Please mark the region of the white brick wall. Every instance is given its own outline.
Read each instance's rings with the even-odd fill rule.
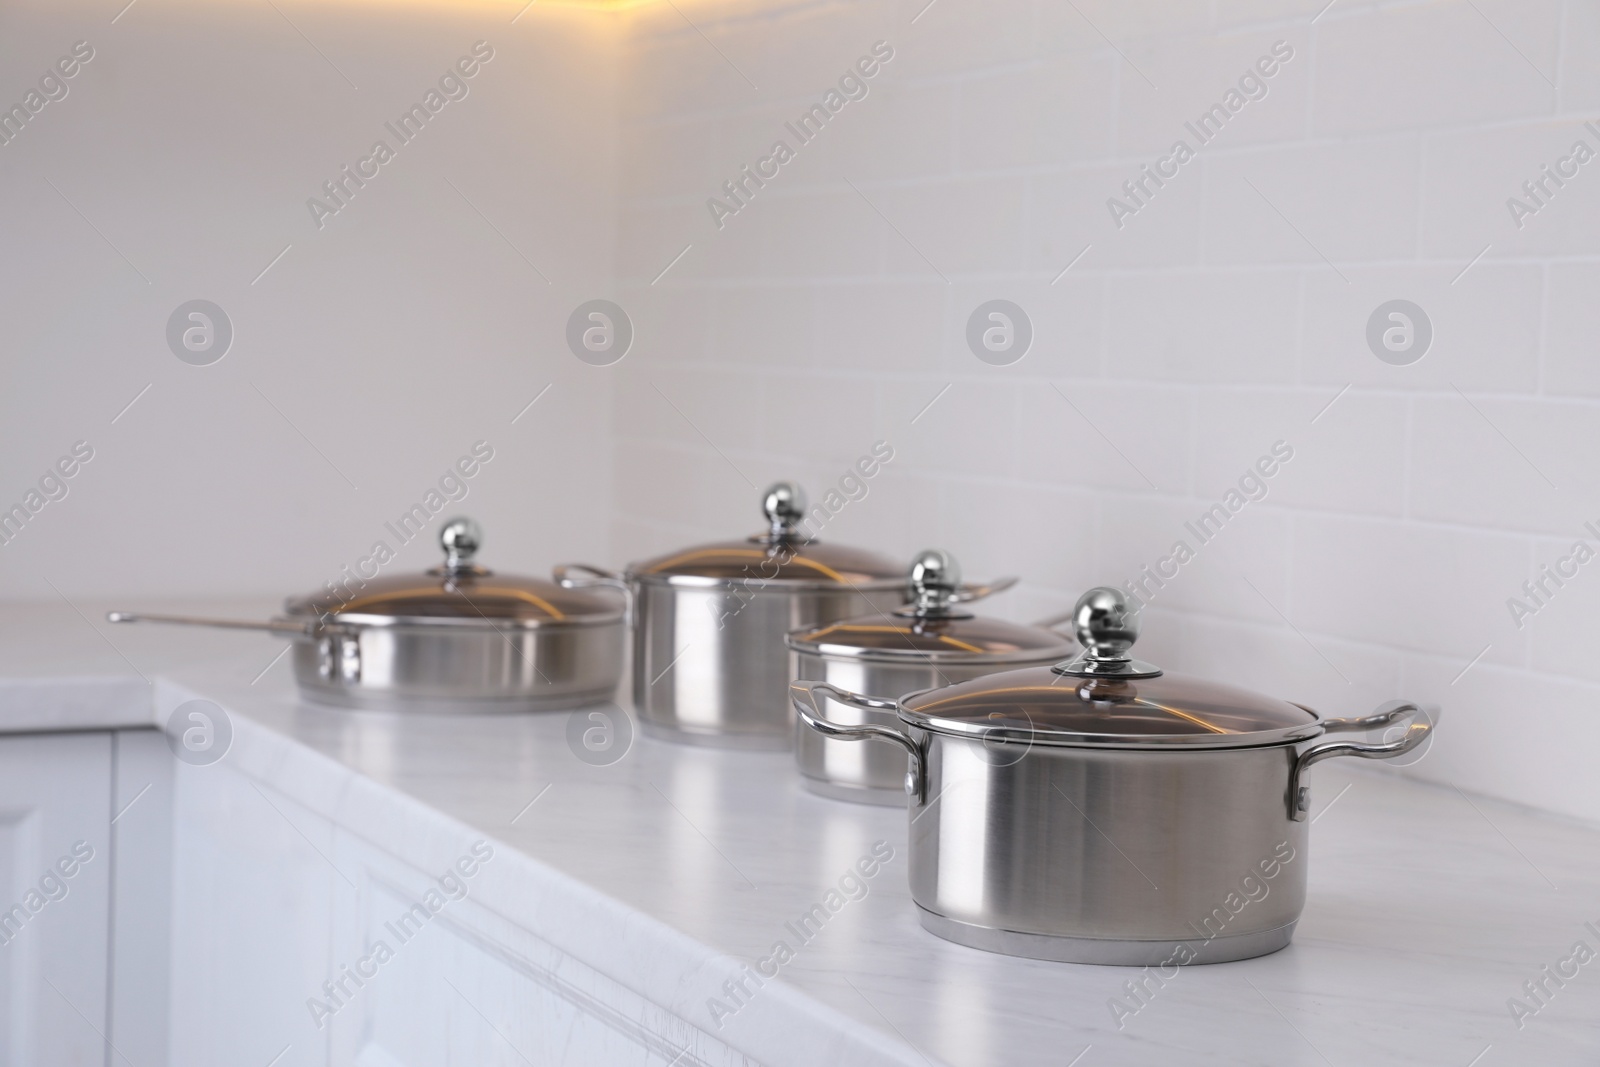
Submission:
[[[0,503],[12,503],[74,439],[94,441],[95,465],[0,557],[0,592],[15,599],[119,595],[281,593],[315,584],[358,555],[473,439],[491,438],[500,454],[462,506],[486,522],[493,566],[533,571],[575,554],[615,562],[757,526],[757,487],[796,476],[818,494],[881,437],[897,455],[826,534],[903,553],[943,544],[976,576],[1018,572],[1026,582],[991,609],[1024,619],[1064,610],[1087,585],[1132,579],[1280,437],[1296,457],[1155,599],[1142,648],[1175,668],[1234,677],[1342,715],[1403,693],[1446,705],[1442,742],[1416,772],[1568,813],[1600,819],[1596,658],[1600,562],[1585,570],[1519,631],[1504,602],[1599,515],[1600,160],[1589,163],[1518,229],[1504,203],[1600,119],[1600,0],[869,0],[681,0],[615,12],[540,3],[510,24],[515,5],[291,5],[299,31],[270,7],[136,5],[117,23],[69,4],[16,6],[0,44],[13,95],[74,39],[90,37],[101,53],[23,139],[0,150],[0,186],[10,206],[0,301],[10,345],[0,409]],[[477,37],[493,39],[499,55],[471,92],[322,233],[308,223],[303,200]],[[1254,100],[1119,230],[1105,205],[1280,38],[1296,51]],[[705,204],[881,38],[896,56],[719,231]],[[609,369],[578,364],[561,340],[572,307],[599,295],[620,300],[637,325],[633,352]],[[235,350],[211,369],[179,364],[160,341],[171,308],[202,295],[235,317]],[[1417,301],[1437,328],[1432,351],[1408,368],[1380,363],[1364,341],[1368,315],[1393,297]],[[1032,351],[1011,367],[980,363],[963,340],[972,309],[995,297],[1021,304],[1036,329]],[[362,489],[353,490],[256,392],[260,390]],[[550,382],[552,393],[514,427],[510,417]],[[434,549],[414,543],[402,565],[426,565]],[[109,420],[148,383],[153,388],[119,423]]]
[[[795,475],[818,491],[878,437],[894,443],[896,458],[827,533],[907,553],[932,544],[951,548],[973,576],[1018,571],[1026,584],[990,609],[1021,619],[1066,608],[1086,585],[1134,578],[1278,438],[1294,444],[1294,460],[1153,602],[1142,649],[1173,668],[1232,677],[1342,715],[1399,695],[1442,702],[1447,715],[1435,753],[1411,772],[1569,814],[1600,819],[1600,781],[1587,764],[1600,735],[1600,563],[1585,569],[1519,632],[1504,601],[1600,516],[1599,450],[1600,160],[1587,166],[1518,231],[1504,201],[1563,153],[1600,112],[1600,5],[1590,0],[1435,0],[1370,3],[1312,0],[1034,3],[856,3],[748,3],[638,9],[623,56],[618,288],[639,322],[637,354],[617,366],[616,559],[756,526],[755,482]],[[783,127],[879,38],[897,51],[869,86],[719,233],[704,200],[785,132]],[[1150,204],[1116,230],[1104,205],[1280,38],[1296,56]],[[1008,368],[983,365],[965,347],[965,319],[980,301],[1000,297],[1020,303],[1036,326],[1032,352]],[[1409,368],[1380,363],[1364,342],[1368,314],[1392,297],[1419,302],[1437,331],[1431,352]],[[694,247],[663,279],[651,281],[686,244]]]

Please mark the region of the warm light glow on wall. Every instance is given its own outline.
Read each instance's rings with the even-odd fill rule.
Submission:
[[[521,21],[537,14],[538,9],[567,9],[578,8],[605,11],[620,11],[655,3],[659,0],[535,0],[531,4],[524,0],[335,0],[351,6],[399,8],[428,8],[456,10],[479,10],[503,12],[508,22],[514,19]],[[289,2],[327,7],[329,0],[289,0]]]

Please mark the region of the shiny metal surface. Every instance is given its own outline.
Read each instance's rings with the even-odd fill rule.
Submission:
[[[899,686],[927,686],[937,673],[935,667],[864,662],[795,653],[795,681],[823,681],[811,690],[821,698],[814,715],[823,725],[815,724],[803,706],[798,707],[794,740],[796,765],[806,789],[832,798],[902,808],[907,798],[908,751],[904,746],[879,744],[865,745],[849,743],[865,736],[847,728],[869,728],[888,732],[892,737],[877,736],[884,741],[902,737],[894,698],[863,700],[863,694],[894,693]]]
[[[1185,941],[1061,937],[1024,933],[961,922],[918,907],[918,918],[924,929],[944,939],[978,949],[1008,955],[1070,963],[1163,968],[1168,978],[1175,976],[1177,966],[1230,962],[1270,954],[1289,946],[1297,923],[1292,922],[1276,929],[1203,938],[1194,936]],[[1194,956],[1179,951],[1179,944]]]
[[[1282,928],[1298,919],[1305,900],[1305,823],[1290,820],[1283,800],[1295,757],[1293,747],[1195,751],[1095,750],[957,738],[912,732],[912,740],[925,751],[923,799],[911,803],[910,879],[918,906],[959,923],[1035,936],[1120,941],[1192,941],[1208,932],[1231,937]],[[1251,893],[1261,898],[1233,912]]]
[[[1080,657],[1057,668],[1060,674],[1079,677],[1151,678],[1162,675],[1162,669],[1152,664],[1133,659],[1129,653],[1139,634],[1141,626],[1139,614],[1128,605],[1126,596],[1119,590],[1109,587],[1095,587],[1081,596],[1074,609],[1075,634],[1084,651]]]
[[[640,585],[668,585],[695,588],[716,588],[730,584],[750,592],[780,588],[789,592],[811,589],[826,591],[845,587],[864,592],[892,590],[901,593],[905,587],[904,565],[873,552],[806,538],[799,525],[805,498],[802,490],[792,483],[779,482],[764,493],[763,512],[768,529],[747,539],[695,546],[628,566],[626,578]]]
[[[1411,752],[1427,741],[1431,734],[1433,719],[1419,706],[1406,702],[1396,702],[1378,714],[1356,719],[1327,719],[1323,724],[1327,732],[1386,728],[1402,722],[1406,724],[1402,736],[1391,742],[1372,743],[1345,741],[1329,742],[1308,748],[1299,755],[1291,775],[1289,793],[1291,818],[1299,822],[1308,818],[1310,807],[1309,789],[1300,783],[1306,769],[1323,760],[1339,756],[1353,756],[1372,759],[1387,759]]]
[[[644,583],[636,585],[633,697],[643,727],[651,733],[677,741],[725,747],[788,748],[793,743],[794,719],[787,691],[790,665],[783,639],[789,631],[864,613],[887,613],[903,601],[903,586],[860,592],[844,587],[791,591],[771,586],[754,592],[724,582],[707,589]]]
[[[1309,709],[1236,686],[1173,674],[1128,655],[1139,633],[1139,622],[1120,591],[1100,586],[1080,597],[1072,615],[1078,639],[1086,651],[1079,658],[1053,667],[1011,670],[941,689],[903,695],[901,711],[907,722],[929,731],[990,740],[1019,740],[1031,745],[1092,745],[1110,747],[1242,747],[1284,743],[1314,736],[1323,730],[1319,716]]]
[[[382,710],[428,711],[432,713],[542,710],[607,700],[614,696],[622,671],[625,631],[620,618],[596,624],[533,628],[478,627],[364,626],[333,631],[314,641],[296,640],[292,657],[298,684],[310,699],[335,706]]]
[[[1233,685],[1176,674],[1140,679],[1066,677],[1047,666],[1007,670],[944,688],[903,695],[902,710],[905,720],[933,732],[992,739],[1011,738],[1035,745],[1058,744],[1150,748],[1242,748],[1306,739],[1323,732],[1316,712]]]
[[[624,583],[633,593],[633,700],[644,731],[675,741],[719,747],[785,749],[793,744],[794,717],[787,691],[790,668],[783,638],[790,631],[856,615],[888,613],[907,599],[903,565],[875,553],[806,539],[801,528],[806,495],[793,483],[779,482],[762,494],[766,530],[748,539],[698,546],[630,565],[622,576],[578,563],[556,572],[569,589],[589,582]]]
[[[1178,944],[1186,945],[1184,963],[1222,962],[1275,951],[1288,943],[1305,902],[1308,792],[1300,779],[1308,766],[1340,754],[1389,759],[1420,746],[1432,729],[1412,705],[1398,705],[1362,719],[1325,721],[1307,709],[1282,705],[1310,722],[1280,735],[1275,743],[1248,745],[1098,744],[1096,737],[1126,735],[1130,723],[1167,729],[1161,716],[1206,704],[1210,717],[1178,715],[1202,738],[1228,717],[1253,725],[1261,713],[1290,714],[1246,690],[1166,676],[1142,679],[1068,678],[1048,668],[1030,668],[900,698],[896,725],[887,722],[887,701],[867,699],[825,683],[795,682],[792,692],[801,721],[834,745],[867,740],[908,763],[910,888],[927,930],[972,947],[1048,960],[1141,966],[1168,960]],[[1298,744],[1327,730],[1391,730],[1398,721],[1410,721],[1404,736],[1395,742]],[[936,718],[912,705],[938,703],[959,689],[972,689],[960,719]],[[1098,702],[1077,694],[1109,685],[1125,690],[1146,686],[1146,698]],[[835,706],[851,709],[862,726],[829,721]],[[1172,688],[1164,705],[1148,699],[1148,686]],[[1111,719],[1098,733],[1082,732],[1095,713]],[[1241,693],[1246,706],[1229,710],[1223,699]],[[1060,728],[1069,713],[1080,717],[1071,731]]]
[[[483,533],[474,521],[459,518],[443,525],[439,539],[447,557],[443,565],[423,574],[356,579],[335,591],[287,600],[285,616],[262,621],[111,612],[111,622],[145,621],[263,630],[288,636],[293,642],[292,661],[298,685],[308,700],[343,707],[440,713],[535,710],[601,701],[614,696],[622,671],[626,612],[618,597],[573,590],[544,580],[496,574],[472,562]]]

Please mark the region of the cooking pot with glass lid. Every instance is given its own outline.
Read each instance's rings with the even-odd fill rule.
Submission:
[[[762,495],[767,529],[749,538],[697,546],[631,565],[620,575],[579,563],[556,568],[555,578],[568,588],[607,585],[627,590],[634,597],[633,700],[645,732],[674,741],[723,747],[787,748],[792,744],[794,719],[788,694],[789,666],[783,638],[789,631],[858,615],[891,611],[906,599],[905,565],[877,553],[823,542],[802,531],[807,499],[796,484],[779,481]]]
[[[785,640],[791,652],[793,679],[821,681],[850,692],[883,698],[960,682],[1002,670],[1059,662],[1073,651],[1072,639],[1047,627],[1053,620],[1030,626],[977,616],[960,605],[1009,588],[1016,580],[1008,577],[984,586],[962,586],[959,566],[947,551],[929,550],[917,555],[909,571],[910,603],[887,614],[873,613],[792,632]],[[895,745],[857,745],[819,733],[796,719],[795,756],[806,789],[831,798],[904,807],[907,754]],[[896,726],[894,708],[881,709],[828,699],[825,692],[818,713],[836,724]]]
[[[795,682],[795,704],[807,726],[833,739],[887,741],[905,752],[908,763],[910,888],[925,929],[963,945],[1020,956],[1081,963],[1164,966],[1237,960],[1276,951],[1289,943],[1305,902],[1310,795],[1306,772],[1313,764],[1337,756],[1392,758],[1417,749],[1430,735],[1433,718],[1413,704],[1396,702],[1365,718],[1337,719],[1236,686],[1173,675],[1130,657],[1139,622],[1118,590],[1099,587],[1078,601],[1074,627],[1085,652],[1072,662],[1007,671],[889,701],[866,697],[820,682]],[[820,696],[897,716],[895,725],[840,725],[817,714]],[[1318,740],[1328,733],[1386,730],[1381,740]]]
[[[268,631],[290,638],[295,679],[307,699],[343,707],[444,712],[513,711],[576,706],[612,698],[623,668],[625,604],[616,594],[571,590],[546,580],[499,574],[472,562],[483,536],[477,522],[459,517],[441,527],[444,564],[420,574],[354,578],[324,593],[287,599],[284,614],[264,622],[113,612],[107,618],[114,623],[155,622]]]

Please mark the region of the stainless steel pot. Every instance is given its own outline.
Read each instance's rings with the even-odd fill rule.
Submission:
[[[908,755],[910,887],[925,929],[947,939],[989,951],[1059,961],[1136,966],[1220,962],[1267,954],[1288,945],[1305,900],[1309,790],[1301,781],[1307,768],[1334,755],[1388,759],[1413,750],[1429,736],[1432,720],[1412,704],[1397,703],[1364,719],[1324,719],[1311,710],[1228,685],[1171,675],[1128,656],[1138,625],[1118,590],[1092,589],[1077,605],[1077,635],[1087,652],[1071,663],[1014,670],[885,702],[815,682],[795,683],[795,703],[805,724],[834,739],[889,741]],[[839,725],[818,715],[818,694],[874,711],[895,711],[896,725]],[[1397,740],[1312,742],[1329,732],[1396,728],[1405,728]]]
[[[633,700],[645,732],[677,742],[723,747],[785,749],[793,743],[794,721],[787,690],[790,678],[783,637],[790,631],[856,615],[890,611],[906,600],[905,566],[878,554],[808,539],[801,530],[806,504],[803,492],[794,483],[779,482],[765,491],[763,505],[769,529],[747,539],[699,546],[629,566],[622,576],[583,564],[557,568],[557,579],[572,589],[597,584],[627,586],[634,596]]]
[[[947,552],[929,549],[913,561],[908,579],[913,601],[889,614],[870,614],[796,631],[787,636],[793,679],[822,681],[834,688],[880,698],[956,683],[1007,669],[1058,662],[1074,651],[1071,639],[1045,627],[1058,619],[1027,626],[975,616],[957,605],[1008,589],[1016,580],[1008,577],[985,586],[962,586],[959,565]],[[898,746],[854,744],[824,735],[795,720],[795,757],[805,788],[832,799],[904,807],[907,756]],[[818,713],[835,724],[892,727],[898,723],[892,703],[887,711],[824,698]]]
[[[626,607],[616,596],[569,590],[549,581],[497,574],[471,562],[483,538],[476,522],[455,518],[440,529],[445,564],[421,574],[365,578],[352,576],[321,594],[287,600],[285,614],[264,622],[116,612],[107,614],[111,623],[154,622],[266,631],[290,638],[296,682],[307,699],[336,706],[368,709],[443,712],[517,711],[576,706],[612,698],[622,671]]]

